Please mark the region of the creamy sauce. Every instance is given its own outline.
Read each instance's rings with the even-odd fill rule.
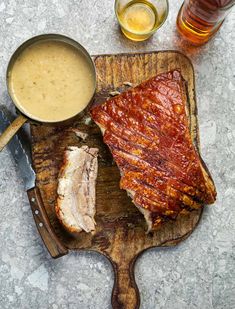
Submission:
[[[92,66],[88,61],[84,54],[72,46],[67,43],[50,40],[36,43],[28,47],[19,55],[12,68],[9,74],[9,89],[20,110],[33,119],[49,122],[60,121],[67,119],[77,114],[84,109],[91,99],[94,90],[95,82]]]

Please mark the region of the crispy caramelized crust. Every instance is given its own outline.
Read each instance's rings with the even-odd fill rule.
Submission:
[[[157,76],[128,91],[108,100],[104,104],[94,107],[91,111],[92,118],[100,127],[104,136],[104,141],[108,146],[121,172],[120,187],[128,192],[136,205],[144,215],[150,229],[155,227],[167,218],[176,218],[179,213],[184,213],[192,209],[198,209],[203,204],[209,204],[215,202],[216,191],[212,180],[200,156],[194,146],[191,138],[189,126],[189,118],[187,114],[187,102],[184,82],[179,71],[172,71]]]

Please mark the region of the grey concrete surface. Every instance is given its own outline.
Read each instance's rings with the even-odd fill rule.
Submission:
[[[141,296],[141,309],[235,309],[235,205],[234,201],[235,187],[235,80],[235,10],[230,14],[215,38],[202,48],[192,48],[181,41],[175,30],[176,15],[182,1],[176,0],[170,2],[170,13],[166,23],[151,39],[143,43],[134,43],[127,40],[120,34],[114,13],[112,0],[95,1],[67,0],[38,1],[6,0],[0,2],[0,103],[11,109],[12,105],[6,90],[5,77],[6,68],[10,55],[21,42],[36,34],[54,32],[69,35],[83,44],[92,54],[174,49],[180,50],[190,57],[195,67],[197,99],[198,104],[202,154],[214,178],[218,193],[218,199],[214,206],[207,207],[200,224],[191,237],[177,247],[169,249],[156,249],[146,252],[137,262],[135,273]],[[73,253],[53,261],[45,250],[36,230],[20,176],[8,150],[4,150],[0,156],[0,309],[26,308],[35,309],[40,308],[65,309],[104,309],[111,308],[110,298],[113,281],[113,273],[109,262],[97,254],[82,252]]]

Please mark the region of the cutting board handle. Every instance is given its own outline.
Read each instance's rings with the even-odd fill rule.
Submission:
[[[35,187],[27,191],[28,196],[31,208],[36,225],[39,233],[44,243],[50,254],[53,258],[57,258],[67,254],[68,253],[68,249],[63,245],[55,233],[52,227],[46,212],[39,189]]]
[[[115,277],[114,284],[112,294],[112,305],[113,309],[138,309],[140,305],[140,299],[138,287],[135,281],[134,272],[134,265],[136,260],[135,256],[128,264],[124,258],[123,262],[116,263],[111,260],[114,270]]]

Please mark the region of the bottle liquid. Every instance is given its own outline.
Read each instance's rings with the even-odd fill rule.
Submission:
[[[201,45],[205,43],[218,31],[224,20],[227,15],[234,4],[235,0],[185,0],[178,14],[177,21],[177,29],[181,36],[190,42],[195,45]]]

